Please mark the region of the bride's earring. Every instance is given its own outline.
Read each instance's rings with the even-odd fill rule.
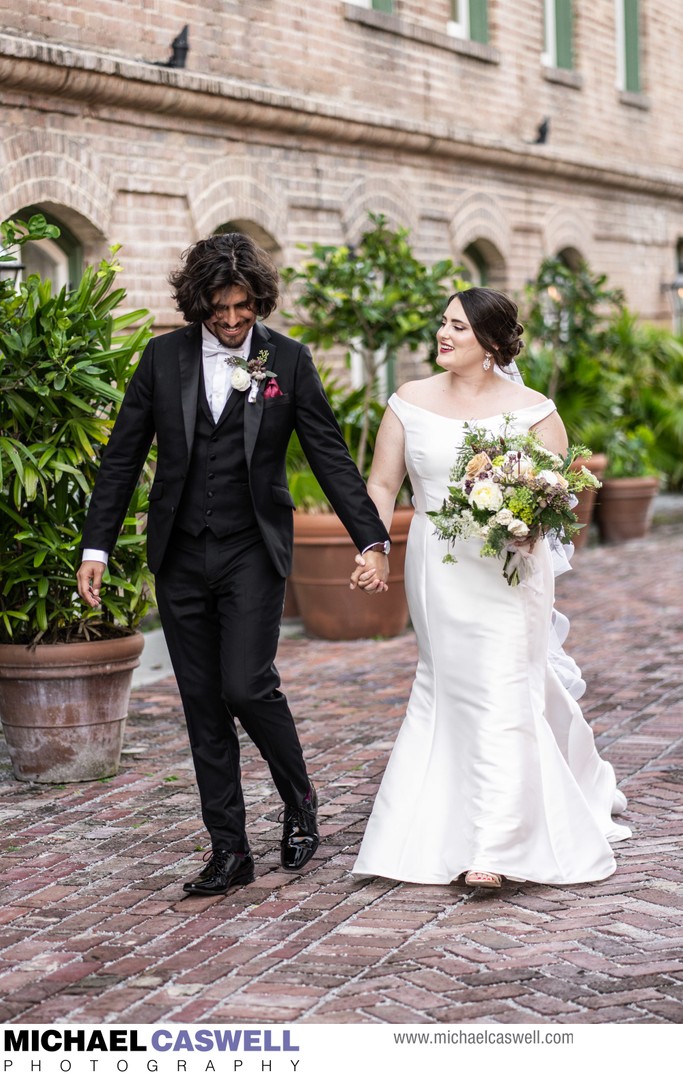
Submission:
[[[486,350],[482,366],[484,371],[488,371],[491,366],[492,355]]]

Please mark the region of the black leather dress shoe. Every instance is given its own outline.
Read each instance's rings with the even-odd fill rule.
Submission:
[[[309,796],[305,804],[295,807],[285,804],[283,834],[281,845],[281,864],[284,870],[298,871],[309,862],[319,845],[319,836],[317,828],[317,793],[312,785]]]
[[[251,855],[241,856],[226,850],[216,850],[211,853],[210,858],[204,868],[197,877],[187,882],[183,886],[184,891],[190,895],[209,896],[226,893],[230,887],[238,885],[246,885],[254,880],[254,863]]]

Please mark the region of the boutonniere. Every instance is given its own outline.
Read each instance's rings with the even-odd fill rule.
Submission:
[[[248,360],[242,357],[231,357],[224,360],[234,367],[231,378],[231,386],[238,391],[250,390],[248,395],[247,402],[254,403],[259,389],[260,383],[267,377],[271,378],[269,385],[277,384],[272,380],[277,378],[277,373],[266,368],[270,356],[266,349],[262,349],[255,357]]]

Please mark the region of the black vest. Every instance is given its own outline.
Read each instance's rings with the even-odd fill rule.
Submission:
[[[213,419],[205,394],[203,376],[200,376],[196,424],[192,452],[182,497],[176,516],[176,526],[196,536],[207,528],[218,538],[257,524],[248,483],[249,478],[244,446],[244,410],[247,393],[233,390],[217,423]]]

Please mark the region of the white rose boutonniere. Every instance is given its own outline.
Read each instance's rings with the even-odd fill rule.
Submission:
[[[271,379],[269,383],[276,387],[277,374],[266,368],[269,357],[269,352],[263,348],[254,358],[248,360],[240,357],[231,357],[224,360],[234,367],[231,377],[231,384],[234,389],[244,392],[249,388],[248,403],[254,403],[256,399],[261,382],[267,377]]]
[[[247,390],[252,382],[247,370],[238,365],[232,372],[231,381],[232,388],[242,392]]]

